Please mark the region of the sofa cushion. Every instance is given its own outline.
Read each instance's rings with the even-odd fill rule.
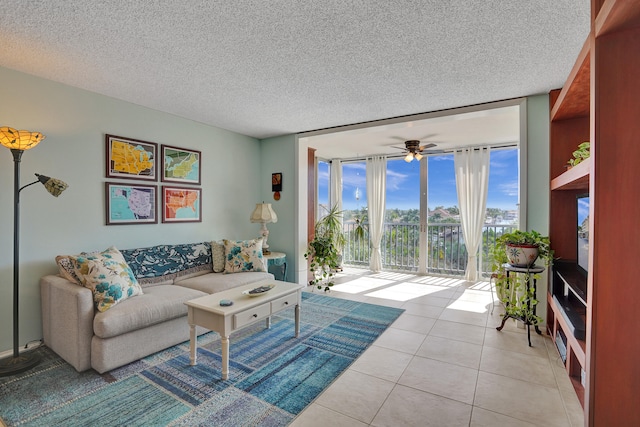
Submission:
[[[225,252],[226,260],[224,272],[226,274],[241,272],[246,272],[250,271],[261,272],[267,271],[263,256],[262,247],[263,238],[261,237],[253,240],[233,241],[224,239]]]
[[[187,310],[186,301],[206,295],[206,294],[197,290],[171,285],[159,285],[145,289],[145,293],[133,299],[124,301],[105,312],[97,313],[94,318],[93,325],[95,335],[101,338],[108,338],[120,335],[182,316],[186,316]]]
[[[75,273],[82,284],[93,292],[93,298],[97,309],[102,312],[107,310],[125,299],[142,294],[142,289],[118,249],[112,246],[101,253],[70,256],[69,258],[73,264]]]
[[[59,274],[63,277],[71,282],[76,284],[82,286],[82,284],[75,272],[75,267],[73,263],[69,257],[73,255],[57,255],[55,260],[59,268]],[[94,255],[99,254],[99,251],[95,251],[91,252],[83,252],[79,255]]]
[[[211,242],[203,242],[199,243],[171,245],[160,245],[151,247],[126,250],[121,251],[123,255],[139,282],[145,287],[156,284],[166,284],[171,282],[180,275],[184,276],[207,273],[212,271],[211,250]]]
[[[75,273],[74,266],[68,255],[60,255],[55,258],[57,264],[59,268],[59,274],[63,277],[69,281],[78,285],[82,285],[79,279]]]
[[[225,250],[224,243],[220,241],[212,241],[211,244],[212,252],[212,256],[213,272],[218,273],[223,272],[225,268]]]
[[[265,280],[274,280],[273,274],[266,272],[241,272],[233,274],[213,273],[201,276],[189,278],[184,280],[176,281],[175,286],[185,287],[198,290],[210,294],[243,285]]]

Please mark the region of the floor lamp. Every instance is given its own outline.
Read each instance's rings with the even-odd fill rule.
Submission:
[[[10,149],[14,160],[14,248],[13,255],[14,259],[13,270],[13,355],[0,360],[0,376],[12,375],[29,370],[39,363],[39,358],[31,352],[20,354],[19,349],[19,229],[19,201],[20,191],[27,187],[39,182],[43,184],[49,193],[56,197],[67,188],[67,184],[59,180],[36,174],[37,180],[24,186],[20,187],[20,163],[23,152],[36,146],[45,136],[38,132],[31,132],[23,130],[18,130],[8,127],[0,127],[0,144]]]

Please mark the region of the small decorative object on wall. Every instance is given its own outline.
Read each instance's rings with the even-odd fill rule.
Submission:
[[[272,176],[272,190],[274,193],[274,200],[279,200],[280,198],[280,193],[282,190],[282,173],[280,172],[278,173],[273,173]]]
[[[156,166],[157,148],[156,143],[121,137],[107,134],[106,137],[106,177],[111,178],[139,179],[144,180],[153,181],[157,180]]]
[[[164,182],[173,182],[185,184],[193,184],[200,185],[201,181],[201,151],[184,149],[165,145],[162,145],[163,171],[161,179]]]
[[[185,222],[202,222],[201,188],[196,188],[174,187],[162,186],[162,223]]]
[[[157,223],[157,186],[153,185],[133,185],[112,183],[106,182],[105,187],[106,209],[106,225],[143,224],[153,224]]]

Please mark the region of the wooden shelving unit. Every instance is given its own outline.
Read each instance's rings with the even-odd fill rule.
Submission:
[[[564,173],[558,176],[551,181],[551,190],[588,190],[589,186],[589,177],[591,169],[591,158],[589,158],[580,163],[576,166],[568,170]]]
[[[547,299],[549,332],[554,338],[559,330],[566,343],[566,368],[585,411],[585,425],[640,425],[639,395],[640,391],[640,341],[635,334],[640,328],[640,316],[636,314],[640,301],[640,289],[636,270],[640,232],[640,102],[640,0],[592,0],[592,28],[563,88],[550,93],[550,237],[556,257],[570,263],[577,258],[576,195],[589,192],[590,206],[589,235],[589,263],[586,281],[586,304],[579,299],[559,300],[556,274]],[[562,307],[567,304],[579,310],[584,309],[585,340],[575,338],[571,332],[572,328]],[[577,146],[584,141],[591,141],[591,159],[566,171],[566,163]]]

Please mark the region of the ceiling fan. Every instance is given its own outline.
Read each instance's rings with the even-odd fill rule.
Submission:
[[[420,161],[424,157],[423,153],[428,149],[436,146],[438,144],[432,143],[428,143],[424,145],[420,145],[420,140],[406,140],[404,149],[407,153],[404,159],[406,162],[410,162],[414,159]],[[395,148],[401,148],[400,146]]]

